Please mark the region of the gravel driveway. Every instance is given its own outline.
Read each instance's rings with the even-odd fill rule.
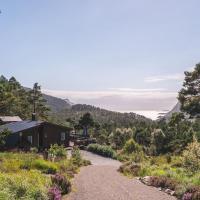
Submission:
[[[130,179],[124,176],[117,172],[120,162],[111,159],[103,158],[100,156],[95,155],[88,152],[81,152],[85,158],[92,161],[93,165],[82,168],[79,174],[75,178],[73,182],[74,186],[73,191],[65,200],[175,200],[176,198],[170,196],[162,192],[155,188],[146,186],[135,179]]]

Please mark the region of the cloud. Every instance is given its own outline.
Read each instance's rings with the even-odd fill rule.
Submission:
[[[63,91],[55,90],[43,89],[43,92],[47,94],[65,99],[68,98],[74,103],[88,104],[115,111],[125,111],[130,112],[128,111],[143,110],[155,110],[159,111],[167,109],[171,109],[172,106],[176,104],[177,100],[177,92],[173,92],[160,88],[147,89],[121,88],[110,88],[110,89],[98,91]]]
[[[184,74],[180,73],[182,74],[167,75],[157,76],[153,76],[145,78],[145,82],[155,82],[168,81],[172,80],[177,81],[182,81],[184,78]]]
[[[160,91],[164,91],[167,89],[161,88],[152,88],[148,89],[150,88],[146,89],[142,89],[128,88],[110,88],[108,89],[114,91],[129,92],[145,92]]]
[[[81,99],[96,99],[108,97],[112,97],[117,96],[123,98],[148,98],[146,99],[153,98],[164,98],[173,96],[178,93],[174,92],[171,92],[161,88],[149,89],[143,89],[123,88],[111,88],[107,90],[93,91],[75,91],[55,90],[43,89],[42,91],[46,94],[59,97],[64,99],[65,98],[69,97],[76,101],[76,100]]]

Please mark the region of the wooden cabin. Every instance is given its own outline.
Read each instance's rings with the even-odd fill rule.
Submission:
[[[70,129],[64,126],[58,125],[51,123],[42,121],[28,120],[26,121],[22,121],[5,124],[0,126],[0,134],[3,130],[7,129],[12,133],[7,137],[6,141],[5,148],[9,149],[20,148],[24,149],[28,149],[32,147],[36,147],[41,150],[50,147],[50,145],[55,144],[63,145],[67,147],[68,145],[69,147],[70,135]]]

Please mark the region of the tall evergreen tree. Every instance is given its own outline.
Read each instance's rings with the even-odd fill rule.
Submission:
[[[43,97],[41,90],[41,86],[38,85],[38,83],[35,83],[32,90],[29,91],[29,102],[32,107],[33,114],[34,112],[38,118],[42,120],[46,120],[48,117],[48,113],[49,109],[46,104],[46,100]]]
[[[185,74],[185,80],[183,84],[183,87],[179,93],[179,94],[178,98],[181,104],[181,109],[182,111],[187,113],[192,117],[198,117],[200,114],[200,63],[198,64],[196,64],[195,69],[191,72],[186,71]]]
[[[16,77],[11,77],[8,81],[4,76],[0,76],[0,115],[8,115],[12,116],[17,115],[21,117],[23,119],[30,119],[32,114],[34,110],[37,113],[38,119],[47,119],[49,110],[46,105],[46,101],[44,99],[42,95],[40,86],[36,83],[33,89],[29,91],[25,90],[23,86],[14,78]],[[33,108],[34,106],[36,108],[34,109]]]
[[[85,113],[81,118],[79,121],[79,126],[83,128],[83,134],[84,136],[88,136],[88,128],[92,127],[94,125],[94,121],[90,113]]]

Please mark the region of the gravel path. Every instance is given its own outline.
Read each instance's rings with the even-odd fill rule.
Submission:
[[[164,193],[159,191],[155,188],[146,186],[135,179],[130,179],[124,176],[117,172],[118,166],[119,168],[120,163],[111,159],[107,159],[87,152],[82,152],[83,156],[88,159],[92,161],[93,165],[82,168],[79,174],[75,177],[74,181],[74,185],[73,192],[64,200],[175,200],[176,198],[170,196]]]

